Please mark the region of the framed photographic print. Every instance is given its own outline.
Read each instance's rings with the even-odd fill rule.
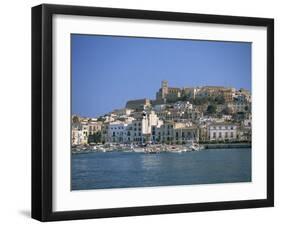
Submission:
[[[32,8],[32,217],[41,221],[46,221],[127,216],[262,207],[274,206],[274,19],[152,11],[43,4]]]

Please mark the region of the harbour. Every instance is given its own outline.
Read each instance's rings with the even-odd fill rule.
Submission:
[[[77,154],[75,153],[96,152],[115,152],[113,151],[122,152],[129,152],[146,153],[148,154],[166,152],[182,152],[197,151],[201,149],[205,149],[203,145],[196,144],[190,143],[192,144],[184,145],[161,145],[163,144],[149,145],[145,144],[141,145],[137,145],[129,144],[130,145],[122,144],[108,144],[77,147],[72,148],[72,153]]]
[[[209,143],[201,144],[193,142],[188,143],[180,145],[174,144],[119,144],[110,143],[104,144],[88,145],[78,146],[72,147],[72,153],[75,154],[79,153],[98,152],[111,152],[116,151],[131,152],[150,153],[173,152],[184,152],[197,151],[205,149],[216,149],[247,148],[251,148],[251,143]]]

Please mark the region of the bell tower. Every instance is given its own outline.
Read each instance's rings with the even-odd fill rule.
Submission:
[[[167,80],[163,80],[161,83],[162,97],[163,100],[168,94],[168,81]]]

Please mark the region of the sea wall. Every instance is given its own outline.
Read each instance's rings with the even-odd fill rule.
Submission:
[[[216,144],[204,144],[205,149],[212,149],[227,148],[251,148],[251,143],[218,143]]]

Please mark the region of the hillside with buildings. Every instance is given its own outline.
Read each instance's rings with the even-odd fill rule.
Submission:
[[[128,100],[123,108],[114,110],[97,118],[84,117],[77,115],[72,115],[72,146],[99,144],[110,144],[114,143],[121,144],[132,144],[136,145],[157,144],[183,145],[189,142],[212,143],[218,143],[251,142],[251,94],[248,90],[242,89],[237,90],[232,87],[213,86],[193,87],[169,87],[168,81],[162,81],[161,86],[155,95],[155,99],[151,100],[146,98],[134,100]]]

